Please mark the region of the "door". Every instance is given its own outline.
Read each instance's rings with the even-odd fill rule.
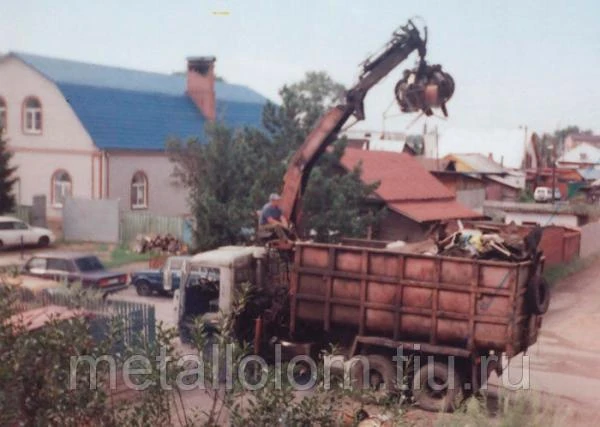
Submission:
[[[163,267],[162,273],[163,275],[162,279],[163,289],[169,292],[172,288],[172,258],[168,258],[165,263]]]
[[[12,246],[17,245],[19,240],[18,236],[18,232],[14,228],[13,221],[4,221],[0,223],[0,240],[4,246]]]
[[[17,238],[18,240],[17,244],[21,244],[21,240],[26,245],[37,244],[38,242],[37,238],[33,232],[28,225],[23,222],[19,221],[14,221],[13,226],[16,231]]]
[[[69,274],[72,273],[72,266],[69,260],[60,258],[48,258],[46,272],[45,277],[55,280],[63,282],[69,282]]]
[[[167,291],[171,291],[174,289],[178,289],[180,285],[182,276],[183,259],[179,258],[168,258],[166,265],[169,267],[163,273],[163,288]]]

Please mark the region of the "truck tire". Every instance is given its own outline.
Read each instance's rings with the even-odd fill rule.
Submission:
[[[536,276],[529,283],[526,295],[528,305],[531,312],[538,315],[545,314],[549,308],[550,298],[550,287],[546,280],[542,277]]]
[[[396,369],[390,358],[380,355],[368,355],[366,358],[368,362],[368,379],[369,383],[365,385],[365,379],[363,374],[364,364],[360,361],[354,363],[350,372],[350,378],[354,389],[359,391],[367,390],[371,390],[372,393],[360,394],[360,400],[366,403],[371,403],[379,397],[387,397],[398,391],[396,377]]]
[[[149,296],[152,294],[152,290],[149,283],[145,280],[137,281],[135,285],[137,294],[141,296]]]
[[[423,366],[416,372],[413,381],[412,393],[416,403],[424,410],[435,412],[453,412],[462,400],[462,390],[463,386],[461,378],[457,371],[457,367],[451,370],[446,363],[435,361]]]

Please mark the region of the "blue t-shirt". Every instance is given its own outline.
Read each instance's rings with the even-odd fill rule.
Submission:
[[[268,224],[268,218],[272,218],[278,221],[281,221],[282,212],[280,208],[272,205],[268,202],[263,208],[261,212],[260,221],[260,225],[264,225]]]

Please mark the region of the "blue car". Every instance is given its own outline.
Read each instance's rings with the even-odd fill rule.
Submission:
[[[130,276],[131,284],[136,287],[137,295],[144,296],[149,296],[154,293],[171,295],[175,289],[179,289],[182,274],[182,270],[185,260],[192,258],[188,256],[174,256],[168,258],[162,268],[158,269],[151,269],[134,272]]]

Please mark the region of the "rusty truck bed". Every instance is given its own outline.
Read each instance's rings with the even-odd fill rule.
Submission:
[[[290,294],[292,335],[300,331],[303,325],[319,325],[331,334],[340,329],[366,339],[419,343],[431,349],[446,349],[446,353],[465,354],[482,354],[489,351],[504,352],[510,357],[524,350],[537,339],[538,317],[528,312],[525,296],[532,265],[530,261],[518,263],[396,253],[381,249],[350,246],[302,243],[297,245],[291,280]]]

